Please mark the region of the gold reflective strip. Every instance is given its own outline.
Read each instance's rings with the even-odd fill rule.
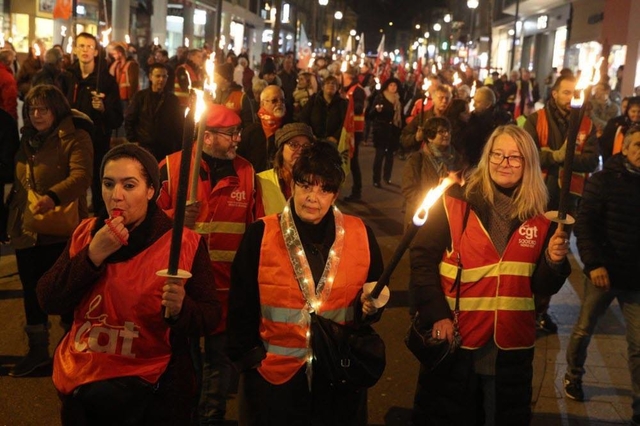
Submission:
[[[365,119],[365,117],[363,116],[357,116],[357,115],[353,117],[354,121],[364,121]]]
[[[500,297],[460,297],[460,311],[494,311],[498,310],[509,311],[530,311],[535,309],[535,305],[532,297]],[[454,310],[455,306],[455,297],[446,297],[446,298],[451,310]]]
[[[197,222],[194,229],[197,233],[204,234],[218,233],[237,234],[244,234],[246,227],[245,223],[227,222],[221,222],[218,221],[214,222]]]
[[[214,250],[209,250],[209,256],[211,261],[233,262],[236,253],[236,251]]]
[[[483,277],[496,277],[500,275],[525,276],[529,277],[532,275],[536,265],[532,263],[518,262],[501,262],[496,264],[475,268],[463,269],[461,279],[463,283],[480,281]],[[454,280],[457,273],[457,266],[445,262],[441,262],[439,267],[441,276]]]

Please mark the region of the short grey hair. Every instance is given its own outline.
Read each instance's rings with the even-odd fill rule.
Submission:
[[[63,53],[58,49],[56,48],[52,48],[48,50],[47,50],[45,54],[44,61],[45,63],[52,64],[57,64],[62,61],[63,57]]]
[[[265,99],[267,95],[265,94],[269,88],[274,88],[270,90],[272,90],[277,91],[284,99],[284,93],[282,89],[279,86],[273,85],[269,86],[268,86],[263,89],[260,95],[260,102],[262,103]]]
[[[482,99],[490,101],[491,105],[492,106],[496,104],[496,97],[495,93],[492,89],[482,86],[484,87],[477,88],[476,93],[478,96],[479,94]]]

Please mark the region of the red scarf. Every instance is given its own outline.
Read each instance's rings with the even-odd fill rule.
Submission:
[[[276,130],[281,127],[282,119],[275,116],[261,107],[257,114],[261,121],[262,127],[265,134],[267,138],[275,134]]]

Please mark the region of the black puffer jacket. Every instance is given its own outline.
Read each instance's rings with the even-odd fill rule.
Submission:
[[[584,272],[588,275],[591,270],[604,266],[608,272],[612,287],[630,290],[640,290],[637,277],[640,276],[640,208],[640,175],[631,174],[624,165],[625,157],[621,154],[616,154],[606,162],[603,170],[590,177],[586,185],[574,230],[580,256],[584,264]]]

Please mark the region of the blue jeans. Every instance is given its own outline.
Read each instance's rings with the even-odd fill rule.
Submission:
[[[584,298],[578,320],[574,327],[566,353],[567,365],[567,378],[580,381],[585,372],[584,366],[587,354],[587,349],[598,320],[605,312],[615,298],[617,298],[622,311],[626,326],[626,337],[628,345],[628,362],[632,380],[633,406],[633,415],[640,415],[640,291],[623,290],[612,288],[608,291],[594,286],[590,280],[585,278]]]
[[[197,374],[201,374],[201,391],[198,411],[199,423],[201,425],[221,424],[225,417],[226,411],[226,401],[231,384],[232,369],[233,367],[226,354],[227,338],[226,333],[221,333],[214,335],[204,337],[205,348],[201,368],[196,367]]]

